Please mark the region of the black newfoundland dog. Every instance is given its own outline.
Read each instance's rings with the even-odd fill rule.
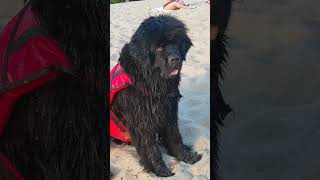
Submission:
[[[26,24],[30,24],[30,18],[34,15],[38,25],[35,31],[29,31],[14,42],[20,42],[20,46],[32,50],[27,52],[20,52],[29,54],[32,60],[46,61],[45,57],[51,57],[58,52],[51,52],[51,47],[39,45],[43,42],[55,42],[63,52],[67,56],[72,68],[68,71],[56,69],[59,73],[53,78],[41,86],[33,89],[22,95],[16,102],[0,137],[0,151],[7,160],[0,159],[0,178],[9,179],[18,178],[17,174],[13,173],[12,168],[27,180],[68,180],[72,179],[83,180],[105,180],[109,178],[109,164],[107,160],[108,146],[107,136],[108,116],[106,107],[107,95],[109,63],[108,56],[109,32],[108,13],[109,2],[104,0],[30,0],[28,4],[32,12],[27,15],[19,13],[16,28],[23,29]],[[5,94],[14,90],[1,86],[0,102]],[[20,64],[19,71],[24,71],[25,64]],[[39,56],[37,48],[44,52],[44,56]],[[6,74],[2,74],[1,80],[6,80]],[[0,43],[5,43],[5,39],[2,38]],[[41,31],[41,36],[34,36]],[[44,73],[52,69],[45,69]],[[8,161],[12,166],[8,167]]]
[[[189,146],[183,144],[181,135],[178,126],[178,107],[179,99],[182,97],[179,91],[180,72],[183,62],[192,43],[187,34],[186,26],[180,21],[172,16],[162,15],[148,18],[142,23],[134,34],[130,42],[124,46],[120,55],[119,62],[123,69],[132,79],[132,84],[116,94],[110,108],[114,113],[130,131],[130,135],[133,139],[133,143],[140,158],[140,162],[146,170],[154,172],[158,176],[166,177],[174,175],[164,162],[158,145],[160,141],[168,151],[169,154],[186,163],[193,164],[201,159],[201,155],[193,152]]]

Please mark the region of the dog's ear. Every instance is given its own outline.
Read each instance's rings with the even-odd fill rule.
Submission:
[[[178,42],[180,45],[181,52],[183,60],[185,60],[185,57],[187,53],[192,45],[192,42],[190,38],[188,37],[187,32],[188,30],[182,22],[179,21],[174,23],[169,26],[171,28],[164,32],[164,35],[168,41],[173,42]]]
[[[149,77],[150,76],[152,71],[151,66],[150,52],[151,42],[152,40],[148,38],[148,37],[146,34],[147,32],[138,29],[136,33],[133,36],[129,44],[129,53],[131,57],[132,57],[134,62],[141,70],[141,71],[145,77]]]
[[[193,44],[192,43],[191,39],[187,36],[183,39],[182,46],[182,56],[183,60],[186,60],[186,55],[189,50]]]

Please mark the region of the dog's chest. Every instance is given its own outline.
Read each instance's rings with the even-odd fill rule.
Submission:
[[[170,124],[171,120],[172,122],[176,117],[178,106],[178,101],[176,98],[172,98],[167,97],[163,98],[155,99],[150,98],[149,104],[151,111],[151,116],[152,120],[156,122],[157,127],[156,128]]]

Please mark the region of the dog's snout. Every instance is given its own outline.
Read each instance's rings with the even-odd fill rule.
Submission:
[[[179,56],[175,55],[172,55],[168,57],[168,61],[171,66],[175,66],[177,64],[181,61],[181,58]]]

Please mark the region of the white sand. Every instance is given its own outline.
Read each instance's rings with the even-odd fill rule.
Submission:
[[[209,39],[210,9],[209,4],[199,1],[188,1],[188,3],[193,4],[198,7],[191,10],[186,10],[166,12],[177,17],[185,23],[189,29],[189,33],[194,45],[190,50],[187,56],[187,59],[182,70],[182,81],[180,90],[183,96],[180,103],[179,112],[179,125],[183,140],[187,145],[192,145],[197,152],[203,154],[203,158],[193,166],[176,160],[172,157],[166,154],[166,150],[162,150],[163,154],[163,159],[176,175],[167,179],[181,179],[185,180],[192,179],[210,179],[210,135],[209,124],[210,126],[209,109],[210,105],[209,100],[209,79],[210,64]],[[125,43],[129,41],[132,35],[143,20],[152,15],[161,14],[155,8],[161,7],[161,0],[147,0],[111,5],[110,13],[111,19],[110,32],[111,30],[111,52],[110,56],[111,64],[111,68],[116,64],[121,49]],[[143,171],[143,167],[139,163],[139,159],[134,146],[111,144],[110,154],[111,162],[111,170],[114,174],[114,180],[127,179],[131,180],[140,179],[138,180],[149,179],[164,179],[156,177],[154,173],[147,173]]]

